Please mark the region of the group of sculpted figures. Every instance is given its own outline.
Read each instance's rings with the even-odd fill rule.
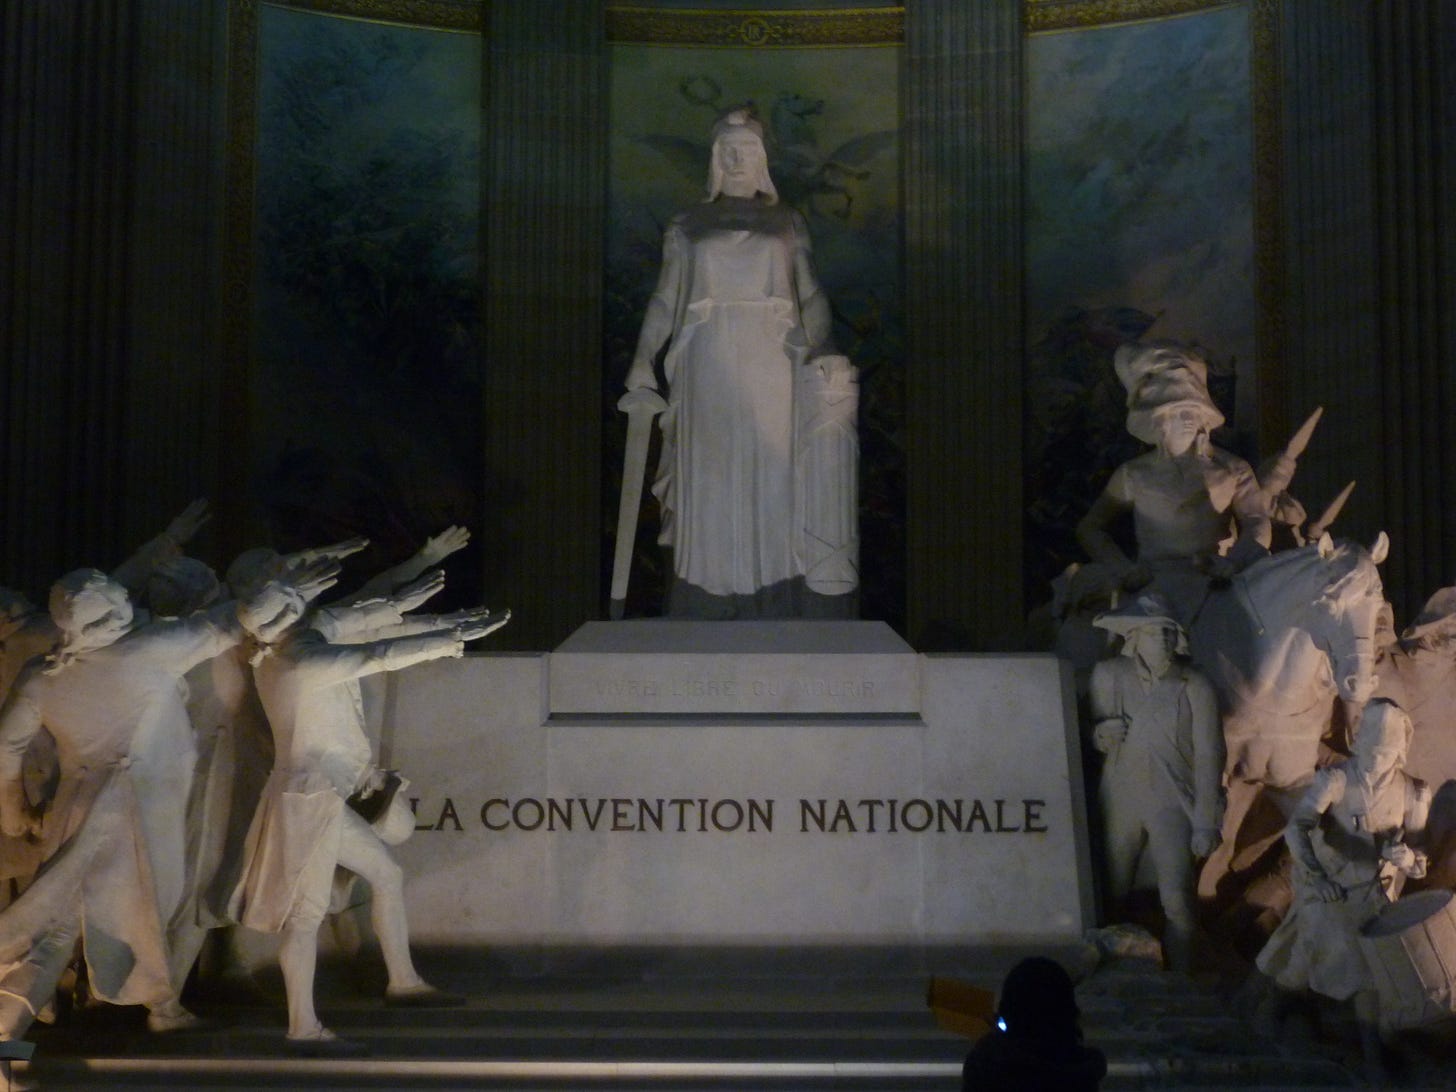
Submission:
[[[387,846],[413,827],[396,772],[377,769],[363,720],[359,678],[460,652],[509,618],[481,608],[443,615],[412,614],[443,585],[435,565],[465,542],[454,528],[350,597],[320,604],[358,540],[286,557],[264,548],[238,557],[222,580],[180,550],[204,516],[195,506],[113,575],[79,569],[54,584],[47,613],[0,592],[0,1041],[18,1039],[49,1004],[79,945],[93,997],[147,1007],[153,1031],[191,1027],[180,990],[210,928],[236,923],[279,934],[291,1043],[313,1052],[343,1048],[313,1010],[317,936],[341,873],[367,880],[393,1004],[457,1003],[423,981],[411,963],[400,873]],[[1329,538],[1335,508],[1312,523],[1287,490],[1318,415],[1258,470],[1209,439],[1224,419],[1209,395],[1204,360],[1182,344],[1124,345],[1114,363],[1127,394],[1127,428],[1151,450],[1118,468],[1077,529],[1090,560],[1058,582],[1059,649],[1081,667],[1093,748],[1102,755],[1100,796],[1107,903],[1115,911],[1145,869],[1153,873],[1166,920],[1165,951],[1172,968],[1192,967],[1200,896],[1261,891],[1267,939],[1257,957],[1271,1020],[1296,990],[1354,1000],[1370,1067],[1379,1068],[1379,1034],[1422,1009],[1380,992],[1394,979],[1365,942],[1408,885],[1456,885],[1456,854],[1448,851],[1430,783],[1456,773],[1443,737],[1456,693],[1456,589],[1441,590],[1399,641],[1376,567],[1386,551]],[[631,420],[612,596],[614,614],[624,598],[651,421],[663,439],[653,488],[672,574],[665,614],[695,618],[854,617],[858,584],[856,370],[832,345],[830,309],[815,277],[804,217],[777,202],[760,125],[749,109],[732,109],[714,126],[707,200],[672,219],[621,406]],[[1455,982],[1409,984],[1449,1008]],[[1119,544],[1117,521],[1131,515],[1133,552]]]
[[[1378,1032],[1397,1025],[1395,999],[1382,999],[1359,933],[1401,894],[1403,883],[1456,884],[1456,856],[1444,853],[1427,786],[1404,771],[1407,765],[1437,783],[1456,773],[1441,732],[1456,692],[1456,660],[1445,647],[1456,630],[1456,588],[1440,592],[1399,642],[1377,571],[1388,547],[1383,534],[1369,550],[1327,534],[1350,489],[1314,521],[1288,490],[1320,411],[1258,469],[1210,441],[1225,419],[1208,392],[1206,362],[1185,344],[1125,344],[1113,364],[1127,395],[1126,428],[1150,450],[1117,468],[1076,530],[1089,559],[1057,582],[1058,650],[1079,666],[1092,746],[1101,756],[1099,795],[1105,894],[1114,913],[1144,872],[1152,872],[1165,915],[1165,957],[1178,970],[1191,968],[1201,902],[1254,908],[1264,942],[1257,962],[1276,1017],[1284,998],[1306,989],[1354,1002],[1372,1067],[1379,1062]],[[663,443],[652,490],[661,504],[660,536],[672,574],[664,614],[696,618],[854,617],[857,587],[855,370],[830,342],[830,308],[814,276],[804,218],[777,203],[761,127],[749,108],[726,113],[714,127],[707,199],[669,221],[658,285],[650,300],[620,406],[630,420],[612,602],[617,617],[624,599],[650,424],[657,417]],[[1450,1000],[1456,981],[1431,986]]]
[[[1199,907],[1239,906],[1262,942],[1250,986],[1259,1025],[1273,1031],[1294,999],[1305,990],[1354,1004],[1368,1070],[1381,1072],[1381,1034],[1447,1017],[1456,1006],[1456,981],[1429,968],[1456,965],[1444,920],[1452,917],[1449,892],[1394,910],[1404,890],[1449,888],[1456,879],[1448,819],[1437,821],[1432,788],[1456,774],[1452,713],[1456,690],[1456,589],[1441,589],[1399,640],[1376,567],[1387,552],[1383,534],[1372,549],[1330,539],[1327,529],[1349,489],[1315,522],[1286,491],[1318,412],[1278,456],[1257,470],[1209,440],[1224,419],[1208,395],[1204,360],[1187,346],[1165,342],[1124,345],[1115,355],[1115,368],[1127,392],[1127,428],[1151,450],[1116,469],[1076,531],[1091,561],[1059,580],[1060,651],[1080,666],[1092,747],[1101,757],[1099,795],[1105,900],[1114,915],[1131,893],[1139,867],[1152,874],[1163,910],[1165,959],[1173,969],[1190,969]],[[1113,531],[1130,514],[1135,550],[1124,551]],[[1375,940],[1398,932],[1397,944]]]
[[[400,870],[388,851],[415,826],[397,773],[376,768],[363,717],[359,678],[462,652],[465,645],[505,624],[510,614],[477,609],[430,615],[413,613],[444,586],[440,561],[466,544],[468,532],[452,527],[351,595],[325,603],[319,597],[338,580],[341,560],[368,545],[362,538],[285,557],[265,547],[239,555],[223,578],[181,550],[207,516],[198,502],[114,573],[77,569],[55,582],[44,612],[14,592],[1,592],[0,652],[0,1041],[17,1039],[52,1005],[58,985],[80,951],[88,994],[105,1002],[146,1006],[151,1031],[193,1028],[198,1021],[181,1003],[181,989],[210,929],[235,923],[282,935],[279,957],[288,1003],[288,1043],[303,1053],[344,1052],[352,1047],[321,1025],[312,1002],[317,938],[337,884],[358,876],[372,889],[371,917],[388,972],[387,1003],[426,1005],[460,1003],[422,980],[411,961]]]

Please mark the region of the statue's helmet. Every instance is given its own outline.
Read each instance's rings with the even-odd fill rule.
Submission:
[[[1174,342],[1160,341],[1148,343],[1129,343],[1119,347],[1114,356],[1114,368],[1127,393],[1127,429],[1135,437],[1147,443],[1156,444],[1161,436],[1159,421],[1162,416],[1176,410],[1192,408],[1201,416],[1205,429],[1210,432],[1224,423],[1224,416],[1213,402],[1207,388],[1207,363],[1195,350]]]
[[[1413,733],[1413,725],[1408,714],[1395,702],[1385,698],[1376,698],[1367,703],[1361,713],[1352,748],[1353,755],[1365,765],[1369,765],[1369,758],[1378,750],[1392,750],[1398,753],[1402,764],[1408,752]]]
[[[1429,641],[1456,636],[1456,587],[1444,587],[1432,594],[1418,615],[1401,635],[1403,641],[1413,643],[1423,639]]]

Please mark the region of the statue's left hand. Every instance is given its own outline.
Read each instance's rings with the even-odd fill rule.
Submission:
[[[341,565],[334,557],[323,557],[302,565],[291,566],[285,578],[307,601],[311,601],[335,584],[341,572]]]
[[[1222,840],[1221,833],[1218,828],[1195,828],[1192,833],[1190,844],[1191,855],[1197,859],[1206,859],[1218,848]]]
[[[1248,537],[1240,537],[1234,544],[1226,558],[1215,559],[1215,565],[1220,561],[1226,562],[1230,569],[1228,576],[1241,571],[1260,559],[1270,556],[1270,551],[1256,540]]]
[[[484,617],[465,622],[455,627],[454,632],[461,641],[468,642],[481,638],[502,627],[510,620],[511,614],[510,609],[488,614]]]
[[[453,524],[439,534],[428,539],[419,552],[419,557],[427,566],[433,566],[466,546],[470,539],[470,532],[466,528]]]
[[[1382,847],[1381,856],[1401,870],[1408,877],[1419,878],[1425,875],[1426,867],[1426,855],[1412,848],[1403,842],[1394,842]]]

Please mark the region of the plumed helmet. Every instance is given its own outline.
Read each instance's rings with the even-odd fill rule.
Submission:
[[[103,572],[93,569],[78,569],[67,574],[53,584],[49,594],[48,609],[54,623],[63,634],[69,636],[78,635],[94,622],[127,598],[125,592]]]
[[[1138,439],[1155,445],[1161,437],[1157,418],[1172,410],[1192,406],[1201,414],[1207,429],[1211,431],[1224,423],[1224,417],[1213,402],[1207,388],[1207,362],[1191,348],[1172,342],[1129,343],[1119,347],[1114,356],[1114,368],[1127,393],[1127,430]]]
[[[730,132],[745,128],[754,133],[760,141],[764,140],[764,130],[761,122],[757,117],[751,104],[744,104],[730,109],[720,116],[714,124],[711,131],[711,139],[714,143],[723,136]]]

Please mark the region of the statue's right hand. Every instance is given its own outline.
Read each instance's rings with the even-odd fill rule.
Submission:
[[[654,390],[658,389],[651,361],[637,360],[631,366],[627,374],[624,385],[628,391],[644,388]]]
[[[310,552],[340,560],[366,549],[369,544],[369,539],[362,536],[355,537],[322,547],[316,549]]]
[[[510,620],[511,614],[509,608],[496,612],[487,613],[484,617],[471,619],[456,626],[454,630],[456,637],[463,641],[475,641],[501,628]]]
[[[1310,876],[1310,886],[1317,900],[1326,903],[1344,902],[1346,895],[1345,889],[1339,884],[1326,875]]]
[[[18,782],[0,789],[0,834],[13,838],[22,837],[31,832],[35,826],[25,801],[23,785]]]
[[[1094,727],[1092,740],[1094,748],[1100,753],[1109,754],[1116,750],[1125,740],[1127,732],[1126,722],[1121,718],[1109,718],[1098,722]]]

